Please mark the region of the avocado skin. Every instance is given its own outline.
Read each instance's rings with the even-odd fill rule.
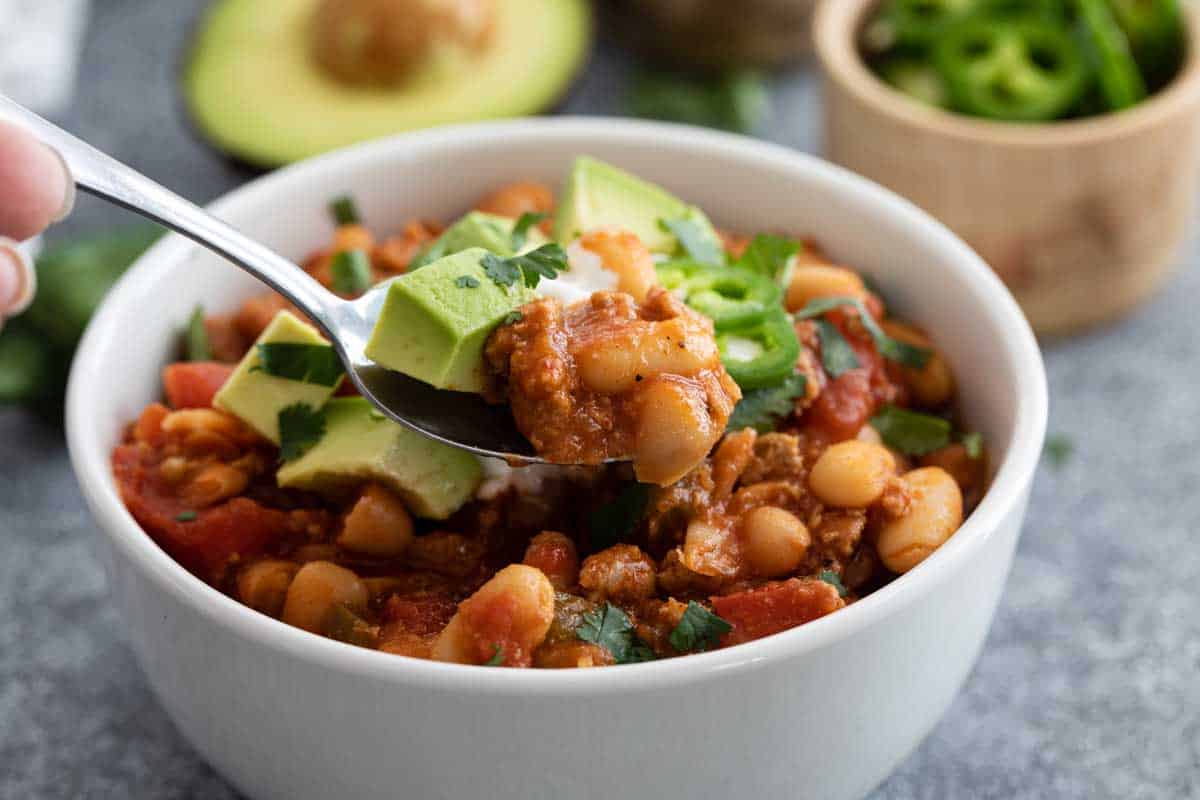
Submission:
[[[441,125],[546,114],[563,113],[579,87],[578,80],[593,58],[595,14],[588,0],[520,0],[515,5],[538,5],[538,18],[561,15],[569,32],[542,38],[535,48],[523,43],[521,49],[536,53],[547,40],[567,55],[542,71],[556,76],[551,88],[540,92],[538,100],[503,108],[481,109],[478,113],[456,109],[446,117],[432,117],[417,124],[396,124],[383,129],[355,132],[353,125],[345,126],[346,135],[335,143],[301,152],[283,152],[277,139],[267,137],[254,141],[239,133],[234,140],[229,134],[230,126],[211,124],[209,103],[199,98],[195,88],[198,61],[205,51],[205,33],[213,19],[223,6],[239,3],[250,5],[249,0],[219,0],[191,21],[189,41],[176,68],[181,110],[187,129],[198,139],[221,153],[229,167],[249,178],[293,162],[363,141],[413,130]],[[406,95],[404,86],[387,92],[340,87],[348,101],[366,90],[379,95],[390,94],[387,103],[398,108],[429,103],[424,98],[414,101]],[[221,98],[220,106],[253,107],[260,118],[269,119],[269,102],[261,104]],[[461,83],[471,87],[486,69],[463,71],[446,84]],[[314,114],[338,107],[322,99],[311,108]],[[303,116],[284,116],[287,125],[303,126]],[[512,80],[509,85],[520,86],[528,81]],[[513,4],[498,3],[498,8],[504,9]],[[300,0],[313,5],[316,0]]]

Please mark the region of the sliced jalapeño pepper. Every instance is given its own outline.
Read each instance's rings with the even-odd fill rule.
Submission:
[[[946,26],[973,10],[979,0],[886,0],[863,33],[862,44],[867,53],[879,54],[896,49],[921,52],[937,40]]]
[[[672,261],[658,265],[657,269],[660,285],[678,294],[688,306],[712,319],[717,332],[752,327],[761,322],[769,311],[780,308],[783,290],[767,276],[745,268],[729,266],[717,267],[689,261]]]
[[[879,68],[879,74],[887,82],[904,94],[926,104],[939,107],[947,107],[949,103],[948,91],[940,74],[928,61],[911,58],[895,58],[882,63]]]
[[[760,322],[752,327],[718,333],[716,339],[723,363],[727,371],[744,392],[776,385],[793,373],[800,351],[800,345],[791,318],[778,306],[766,315]]]
[[[1033,18],[1005,19],[989,17],[972,17],[953,26],[939,40],[934,53],[935,62],[945,81],[957,106],[964,112],[991,119],[1024,122],[1051,120],[1068,112],[1083,97],[1088,85],[1089,71],[1080,46],[1070,34],[1055,24]]]
[[[1182,10],[1179,0],[1109,0],[1109,6],[1117,23],[1125,34],[1132,52],[1150,89],[1160,88],[1172,79],[1178,71],[1186,48],[1186,33]]]
[[[978,0],[976,7],[979,12],[994,16],[1011,18],[1020,17],[1029,17],[1061,23],[1067,19],[1066,0]]]
[[[1109,110],[1119,110],[1127,108],[1141,101],[1147,94],[1145,82],[1130,50],[1128,38],[1116,21],[1105,0],[1077,0],[1084,41],[1093,64],[1100,92]]]

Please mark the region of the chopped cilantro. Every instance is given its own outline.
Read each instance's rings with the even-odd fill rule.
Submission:
[[[608,650],[618,664],[631,663],[654,660],[654,653],[637,638],[634,625],[628,617],[620,608],[606,602],[603,608],[590,611],[583,614],[582,621],[575,634],[580,640],[598,645]]]
[[[297,403],[281,409],[277,417],[280,437],[280,459],[285,462],[297,459],[319,442],[325,433],[326,421],[324,412],[303,403]]]
[[[436,240],[421,251],[408,265],[406,272],[412,272],[433,262],[438,260],[446,255],[447,245],[446,241],[444,237]]]
[[[340,251],[333,258],[331,263],[332,283],[333,290],[339,294],[355,296],[364,293],[371,285],[371,266],[369,258],[363,250]]]
[[[818,574],[818,579],[833,586],[837,591],[840,597],[844,598],[849,593],[837,574],[831,570],[825,569]]]
[[[345,371],[332,346],[327,345],[284,342],[275,342],[257,345],[261,364],[253,369],[273,376],[308,383],[326,386],[334,386]]]
[[[511,286],[523,277],[525,284],[530,288],[536,288],[542,277],[553,279],[558,273],[569,269],[565,251],[557,244],[551,243],[524,254],[505,259],[490,253],[484,256],[480,262],[489,278],[498,285],[505,287]]]
[[[463,275],[455,278],[455,285],[459,288],[478,288],[480,284],[479,280],[472,276],[467,275]]]
[[[190,522],[196,520],[198,516],[197,512],[193,510],[189,510],[180,513],[175,516],[175,520],[181,522]]]
[[[732,625],[695,601],[690,601],[678,624],[669,635],[669,640],[673,648],[680,652],[687,652],[708,650],[717,645],[722,635],[732,630]]]
[[[706,234],[697,222],[687,217],[682,217],[674,220],[659,219],[658,224],[660,229],[675,236],[687,256],[698,263],[714,266],[722,266],[725,262],[724,254],[719,245]]]
[[[511,234],[511,245],[514,252],[519,250],[525,246],[527,239],[529,229],[543,221],[548,215],[542,212],[527,212],[522,214],[515,224]]]
[[[501,666],[504,662],[504,655],[502,646],[499,644],[494,644],[494,652],[492,656],[488,661],[484,663],[484,666]]]
[[[857,310],[862,324],[872,338],[880,354],[889,360],[918,369],[923,368],[932,356],[932,352],[928,349],[894,339],[885,333],[860,299],[851,297],[827,297],[813,300],[794,315],[797,319],[809,319],[818,317],[838,307],[851,306]]]
[[[748,133],[760,125],[769,109],[769,94],[762,76],[751,70],[734,70],[715,78],[698,78],[673,72],[643,71],[637,74],[631,85],[626,102],[629,113],[635,116],[690,124]]]
[[[860,363],[852,347],[836,326],[824,319],[817,319],[816,323],[821,349],[822,361],[826,372],[833,377],[837,377],[850,370],[859,368]]]
[[[1069,437],[1062,434],[1051,434],[1046,440],[1044,447],[1044,455],[1051,467],[1057,470],[1063,468],[1070,460],[1074,452],[1074,441]]]
[[[587,519],[591,545],[597,551],[607,548],[622,541],[637,528],[645,513],[650,497],[650,486],[635,482],[628,485],[610,502],[592,512]]]
[[[504,325],[511,325],[523,320],[523,313],[519,311],[511,311],[502,319],[501,324]]]
[[[197,305],[189,319],[185,337],[186,360],[191,361],[208,361],[212,359],[211,343],[205,325],[205,318],[203,306]]]
[[[361,218],[353,198],[347,194],[334,198],[329,205],[329,211],[336,225],[341,226],[361,223]]]
[[[952,427],[949,421],[940,417],[888,405],[883,408],[871,419],[870,423],[888,446],[906,455],[915,456],[923,455],[950,444]]]
[[[805,394],[807,383],[805,376],[800,374],[793,374],[785,379],[782,385],[747,391],[732,412],[727,427],[727,431],[735,431],[750,427],[761,433],[771,432],[780,420],[790,416],[795,408],[795,399]]]
[[[979,460],[983,455],[983,437],[981,433],[977,432],[969,432],[962,435],[960,440],[963,445],[968,457],[973,460]]]
[[[784,237],[768,234],[760,234],[755,236],[742,255],[734,262],[735,266],[743,267],[767,276],[773,280],[777,280],[782,276],[789,261],[802,247],[800,242]]]

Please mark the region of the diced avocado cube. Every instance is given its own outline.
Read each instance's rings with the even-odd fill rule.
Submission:
[[[327,345],[326,340],[311,326],[287,311],[280,311],[264,331],[230,377],[214,397],[214,405],[241,419],[262,435],[277,444],[280,442],[278,416],[280,410],[294,404],[302,403],[319,409],[335,392],[337,384],[329,386],[270,375],[262,370],[258,345],[284,343]]]
[[[363,397],[347,397],[330,399],[324,409],[326,430],[320,441],[299,458],[284,464],[277,472],[279,486],[335,494],[342,493],[366,481],[377,481],[396,491],[413,513],[426,518],[444,519],[469,500],[482,480],[482,469],[478,460],[468,452],[442,443],[404,427],[384,417]]]
[[[516,250],[512,246],[512,233],[518,220],[482,212],[472,211],[449,227],[432,246],[444,255],[450,255],[474,247],[479,247],[501,256],[510,257],[520,252],[525,252],[547,243],[547,238],[537,226],[529,227],[522,247]]]
[[[717,234],[703,212],[686,204],[663,189],[614,166],[586,156],[576,158],[568,178],[556,216],[554,239],[565,246],[581,234],[611,225],[635,233],[652,252],[674,255],[680,245],[674,235],[660,227],[659,220],[675,220],[686,217],[704,228],[705,234],[719,241]]]
[[[535,298],[533,292],[519,280],[508,286],[499,285],[488,276],[480,261],[489,253],[480,247],[444,257],[418,270],[393,279],[388,286],[386,298],[365,351],[367,356],[381,366],[409,375],[439,388],[468,392],[482,392],[485,387],[483,348],[488,337],[510,312]]]

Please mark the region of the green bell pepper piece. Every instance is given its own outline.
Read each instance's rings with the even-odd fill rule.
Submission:
[[[780,309],[782,289],[769,277],[749,269],[735,266],[717,267],[683,260],[666,262],[657,266],[659,281],[663,287],[678,294],[689,307],[712,319],[717,332],[751,327],[762,322],[769,312]]]
[[[1077,0],[1083,39],[1094,68],[1099,88],[1109,110],[1121,110],[1132,106],[1144,99],[1147,93],[1147,87],[1131,52],[1128,39],[1116,20],[1105,0]]]
[[[777,385],[793,373],[800,353],[800,344],[791,318],[778,306],[760,322],[752,327],[718,333],[716,340],[726,370],[744,392]]]
[[[934,60],[949,89],[956,108],[965,113],[996,120],[1020,122],[1046,121],[1061,117],[1072,109],[1084,95],[1090,78],[1087,64],[1079,44],[1067,31],[1051,23],[1031,18],[1011,19],[972,17],[950,28],[936,45]]]

